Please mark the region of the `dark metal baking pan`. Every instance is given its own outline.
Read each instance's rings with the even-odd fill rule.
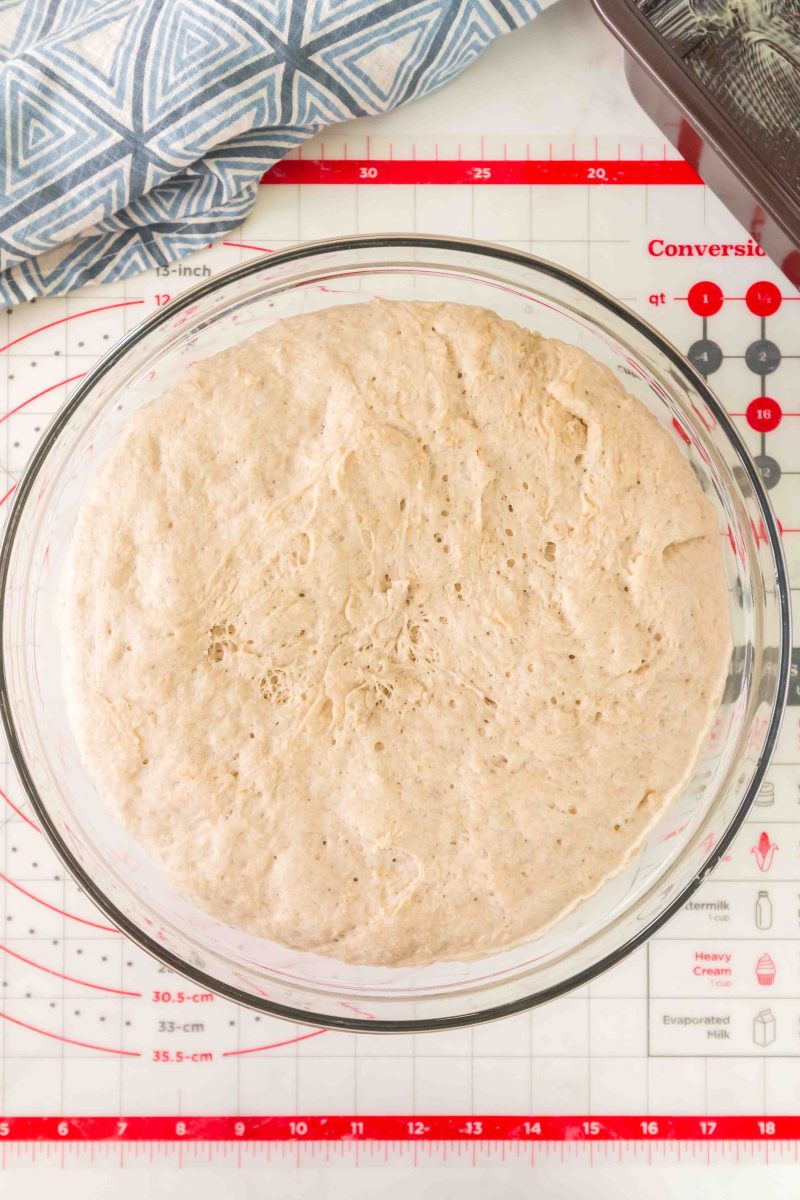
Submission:
[[[769,151],[769,139],[756,136],[753,127],[746,128],[692,70],[670,42],[633,0],[592,0],[597,12],[626,48],[625,74],[636,99],[690,164],[795,285],[800,286],[800,193],[794,168]],[[800,105],[791,97],[788,108],[795,109],[793,126],[784,114],[787,136],[800,138]],[[770,102],[769,92],[755,87],[749,96],[754,114]],[[797,20],[798,80],[800,84],[800,18]]]

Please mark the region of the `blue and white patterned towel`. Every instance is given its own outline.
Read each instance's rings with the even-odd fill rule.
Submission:
[[[331,123],[366,114],[384,112],[445,83],[477,57],[493,38],[528,21],[544,4],[533,0],[0,0],[0,299],[10,304],[41,295],[63,293],[87,283],[124,278],[187,254],[237,227],[251,210],[261,174],[286,152]]]

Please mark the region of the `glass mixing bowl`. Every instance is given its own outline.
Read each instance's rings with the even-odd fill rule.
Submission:
[[[789,670],[788,589],[777,529],[757,471],[717,400],[684,358],[640,318],[578,276],[530,255],[476,242],[397,236],[348,239],[300,246],[246,263],[190,290],[132,330],[83,380],[45,435],[17,492],[0,559],[2,646],[0,705],[16,768],[45,831],[77,881],[118,927],[158,959],[202,986],[248,1006],[301,1022],[366,1031],[411,1031],[473,1023],[535,1006],[591,979],[646,940],[696,889],[728,846],[754,799],[777,734]],[[734,641],[726,690],[710,741],[689,785],[656,824],[628,866],[556,925],[523,946],[475,962],[435,963],[411,969],[358,967],[290,950],[224,925],[185,901],[104,805],[82,766],[66,715],[56,614],[58,585],[75,518],[91,478],[110,452],[132,412],[170,387],[189,363],[231,346],[273,322],[303,312],[368,300],[372,297],[467,302],[487,307],[527,327],[581,346],[613,371],[656,416],[691,464],[718,516]]]

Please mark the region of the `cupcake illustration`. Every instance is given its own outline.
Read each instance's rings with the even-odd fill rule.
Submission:
[[[757,981],[761,986],[770,986],[774,983],[776,975],[776,965],[771,956],[767,953],[763,953],[758,960],[755,968]]]

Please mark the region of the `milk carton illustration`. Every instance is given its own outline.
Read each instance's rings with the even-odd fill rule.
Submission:
[[[758,1013],[754,1019],[753,1030],[753,1039],[756,1045],[762,1047],[766,1047],[770,1045],[775,1041],[776,1035],[776,1021],[771,1009],[766,1009]]]

